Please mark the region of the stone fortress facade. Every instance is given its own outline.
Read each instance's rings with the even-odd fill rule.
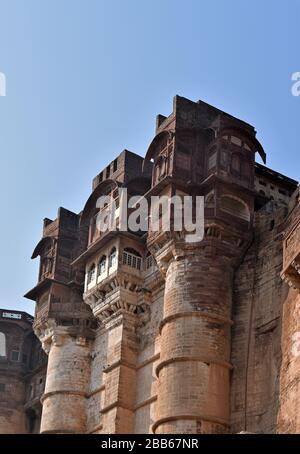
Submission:
[[[40,400],[44,390],[47,365],[47,356],[42,350],[40,342],[34,334],[32,327],[33,321],[33,317],[25,312],[10,310],[0,309],[0,434],[7,433],[39,433],[42,408]]]
[[[42,238],[35,248],[32,258],[41,257],[38,284],[25,295],[36,302],[33,330],[47,355],[48,363],[34,363],[24,371],[21,359],[12,362],[13,351],[29,354],[40,346],[32,333],[30,317],[22,313],[20,320],[0,319],[0,432],[83,433],[140,433],[167,434],[238,433],[244,431],[258,433],[300,433],[300,219],[299,190],[297,182],[255,162],[256,151],[265,162],[265,153],[252,126],[201,101],[194,102],[176,95],[172,113],[167,117],[157,115],[155,136],[144,158],[126,150],[94,178],[90,197],[79,215],[60,207],[56,220],[45,219]],[[185,242],[185,232],[152,231],[142,232],[100,232],[96,227],[98,197],[110,194],[118,206],[119,188],[127,188],[129,195],[143,195],[148,199],[153,195],[201,195],[205,197],[205,237],[200,243]],[[33,392],[31,387],[42,379],[39,389]]]

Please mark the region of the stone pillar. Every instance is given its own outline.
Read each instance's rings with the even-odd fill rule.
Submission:
[[[230,346],[232,290],[233,271],[231,260],[224,255],[196,247],[183,252],[180,256],[176,256],[169,262],[166,273],[164,304],[164,314],[161,326],[161,356],[156,371],[158,378],[158,396],[157,419],[153,425],[154,434],[221,433],[228,432],[229,418]]]
[[[283,305],[282,328],[281,344],[282,350],[282,361],[280,374],[279,405],[279,409],[277,419],[277,433],[282,434],[300,434],[300,412],[299,408],[300,396],[300,295],[298,289],[289,289],[288,293]]]
[[[86,394],[88,390],[90,375],[90,352],[89,343],[86,338],[78,336],[71,335],[66,328],[57,326],[53,331],[52,335],[44,344],[48,350],[49,355],[45,391],[41,399],[43,406],[41,424],[41,433],[84,433],[86,430]]]
[[[283,270],[281,275],[283,280],[288,284],[283,290],[284,299],[282,319],[282,334],[281,338],[282,360],[280,375],[280,386],[279,407],[277,425],[277,433],[292,434],[300,433],[300,413],[299,409],[300,395],[300,240],[300,203],[298,206],[294,208],[284,235],[283,247],[284,251],[283,256]]]
[[[132,276],[126,275],[126,279],[119,273],[118,279],[114,281],[114,290],[106,293],[97,291],[85,296],[85,302],[92,308],[94,316],[98,319],[107,334],[106,363],[103,367],[104,377],[103,381],[104,387],[103,400],[101,406],[101,433],[118,434],[134,434],[134,412],[135,412],[137,361],[138,348],[137,327],[148,319],[150,299],[149,294],[137,284]]]
[[[103,406],[101,410],[103,425],[103,433],[120,434],[129,434],[134,432],[134,409],[136,386],[136,364],[137,350],[136,327],[137,317],[133,314],[124,312],[104,323],[108,336],[107,361],[103,371],[105,375],[104,380],[105,389]]]

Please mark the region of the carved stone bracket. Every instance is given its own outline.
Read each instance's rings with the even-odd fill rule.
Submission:
[[[239,263],[240,258],[247,248],[251,241],[252,237],[248,234],[242,235],[237,231],[232,231],[226,234],[225,229],[221,223],[212,222],[205,225],[203,240],[198,242],[190,242],[185,239],[188,232],[158,232],[147,241],[147,246],[153,256],[154,256],[159,270],[164,279],[170,264],[174,260],[180,260],[196,251],[200,251],[206,249],[213,253],[217,244],[221,245],[225,249],[228,256],[232,258],[234,263]]]
[[[50,350],[53,345],[59,347],[63,345],[66,338],[70,336],[75,339],[76,345],[85,346],[89,338],[93,336],[91,330],[84,331],[80,325],[71,327],[67,326],[62,326],[58,325],[54,319],[48,319],[41,329],[41,327],[35,329],[34,331],[36,335],[39,339],[46,354],[49,354]]]
[[[297,290],[300,292],[300,263],[294,260],[288,268],[281,274],[281,278],[289,285],[289,287]]]
[[[298,263],[295,259],[291,264],[295,270],[296,270],[299,275],[300,275],[300,263]]]
[[[147,289],[143,288],[140,283],[134,280],[129,276],[123,272],[122,276],[115,277],[113,283],[107,283],[103,286],[91,290],[84,295],[84,301],[91,307],[93,314],[102,324],[106,325],[109,320],[121,314],[130,314],[136,317],[138,323],[145,323],[149,318],[149,309],[151,302],[151,292]]]

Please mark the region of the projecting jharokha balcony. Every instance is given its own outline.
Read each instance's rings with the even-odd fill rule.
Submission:
[[[284,240],[284,262],[283,271],[281,275],[282,279],[291,287],[297,289],[300,293],[300,218],[291,231],[288,232]]]
[[[125,248],[120,252],[117,248],[113,247],[109,254],[100,254],[99,259],[93,261],[91,266],[87,270],[85,280],[85,294],[97,287],[99,289],[103,283],[104,287],[114,278],[121,273],[121,274],[126,275],[128,279],[136,278],[138,281],[145,278],[156,270],[157,268],[154,258],[150,255],[143,257],[136,251],[130,248]]]

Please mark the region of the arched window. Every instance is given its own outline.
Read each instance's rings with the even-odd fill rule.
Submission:
[[[145,266],[146,270],[152,269],[154,266],[154,259],[150,252],[149,251],[146,258],[146,262]]]
[[[53,264],[52,257],[43,257],[41,260],[41,275],[43,276],[49,273],[51,273],[52,269],[52,262]]]
[[[139,252],[131,248],[125,248],[123,252],[123,264],[139,270],[141,270],[142,266],[142,258]]]
[[[214,208],[215,200],[215,195],[214,190],[211,190],[205,197],[205,207],[208,208]]]
[[[243,159],[241,163],[241,172],[242,176],[246,177],[250,177],[251,173],[250,168],[250,164],[248,160],[247,159]]]
[[[109,256],[109,268],[111,268],[115,266],[116,264],[116,248],[113,248]]]
[[[156,182],[161,180],[166,174],[167,164],[167,159],[166,157],[162,155],[161,157],[160,155],[155,165],[156,179],[155,177]]]
[[[96,268],[95,264],[92,264],[88,272],[88,278],[87,283],[89,284],[94,280],[96,272]]]
[[[237,154],[233,154],[232,156],[231,165],[231,169],[233,173],[240,174],[241,168],[241,163],[240,156]]]
[[[99,259],[98,268],[98,276],[100,276],[104,274],[106,269],[106,256],[102,256],[100,260]]]
[[[35,430],[37,419],[37,415],[35,410],[33,409],[28,409],[25,414],[26,414],[28,430],[30,434],[32,434],[36,431]]]
[[[182,150],[180,151],[177,150],[176,155],[176,165],[178,169],[189,171],[191,167],[191,155],[185,151]]]
[[[6,337],[4,333],[0,332],[0,357],[5,357],[6,355]]]
[[[227,170],[228,167],[229,157],[228,153],[226,149],[221,149],[220,160],[220,164],[222,168]]]

